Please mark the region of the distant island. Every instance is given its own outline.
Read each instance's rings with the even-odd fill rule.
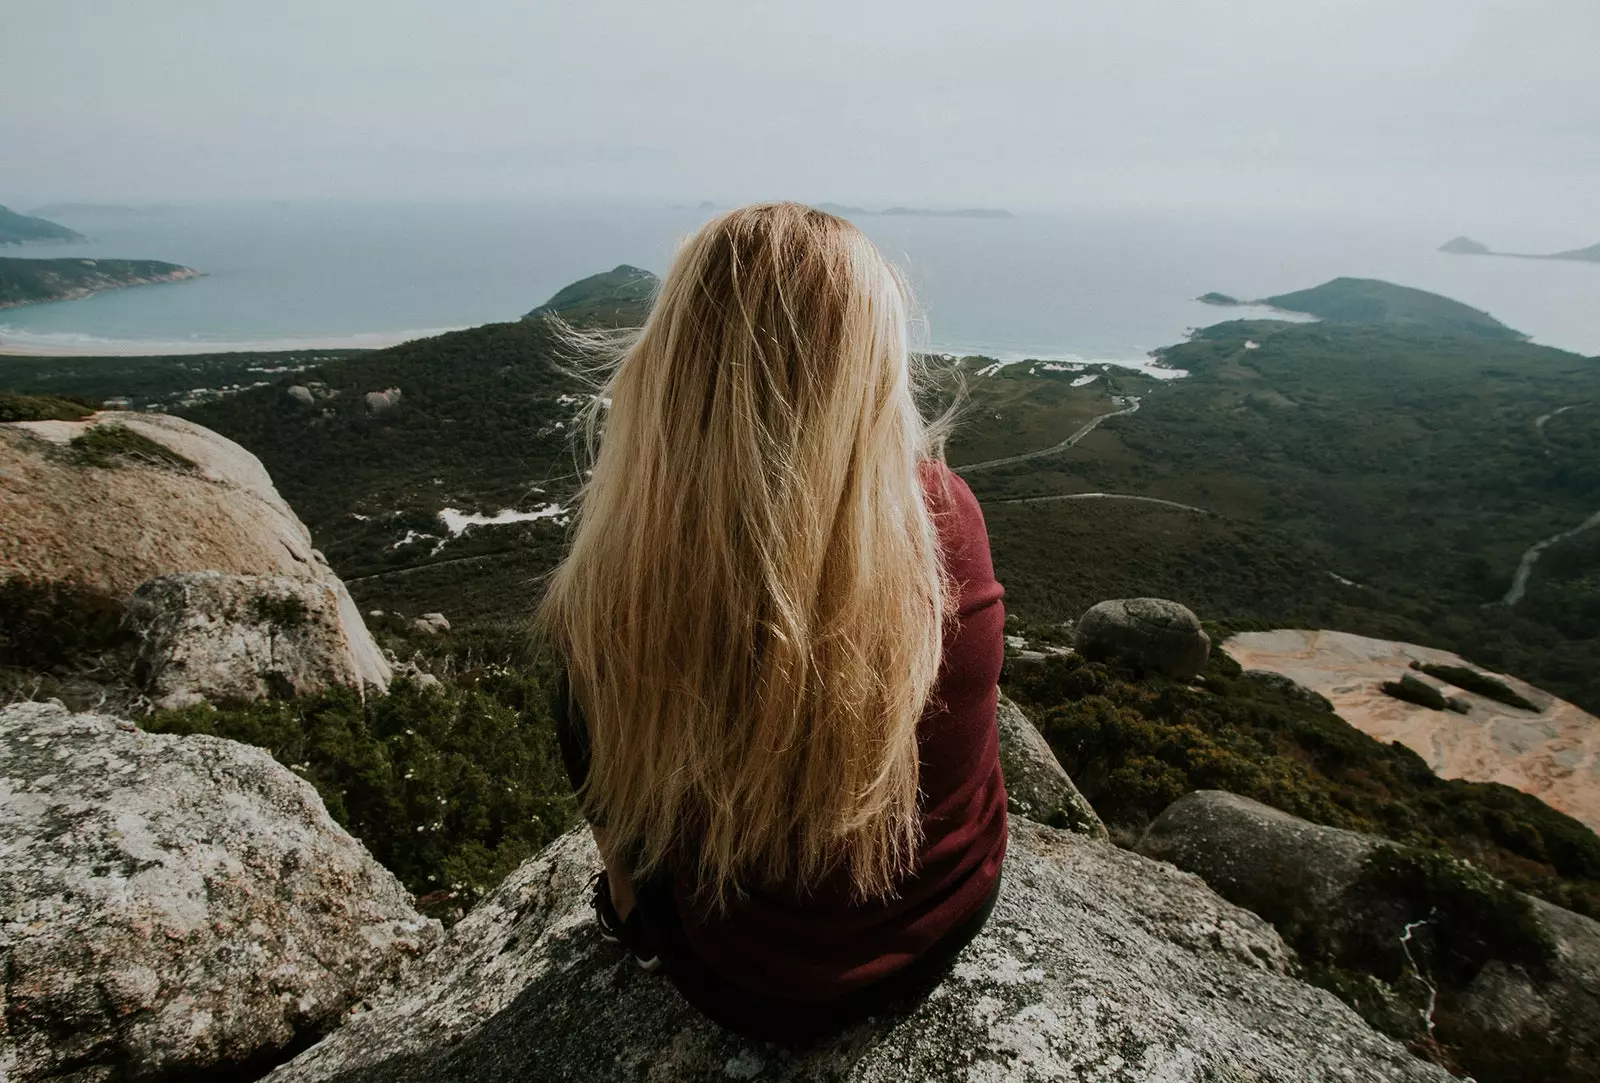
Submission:
[[[969,208],[950,210],[939,210],[900,206],[894,206],[878,211],[855,206],[824,202],[816,205],[817,209],[842,217],[869,216],[902,217],[938,217],[988,219],[1015,219],[1015,215],[1005,209],[985,208]]]
[[[77,232],[46,219],[18,213],[0,205],[0,246],[42,243],[71,243],[85,241],[85,237]]]
[[[30,304],[79,299],[100,292],[134,286],[178,281],[200,277],[202,272],[180,265],[153,260],[87,259],[71,258],[51,259],[0,258],[0,309]]]
[[[530,311],[525,318],[532,319],[555,314],[569,321],[620,325],[635,321],[631,318],[641,309],[646,309],[653,300],[659,280],[654,274],[641,268],[624,264],[609,271],[587,277],[562,288],[546,302]]]
[[[1480,242],[1465,236],[1457,236],[1439,247],[1439,251],[1458,255],[1489,255],[1525,259],[1558,260],[1600,263],[1600,243],[1588,247],[1547,254],[1504,252],[1494,250]]]
[[[1394,326],[1454,331],[1480,338],[1523,341],[1527,336],[1499,322],[1487,313],[1434,293],[1373,279],[1341,277],[1312,288],[1249,301],[1240,301],[1226,294],[1210,292],[1195,299],[1217,306],[1259,305],[1312,316],[1326,322]]]
[[[44,218],[51,218],[62,216],[89,215],[106,218],[131,218],[168,213],[180,209],[170,204],[154,204],[142,206],[119,204],[82,202],[60,202],[32,209],[29,213]]]

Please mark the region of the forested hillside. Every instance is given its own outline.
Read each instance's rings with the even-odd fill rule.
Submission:
[[[1600,704],[1600,530],[1573,532],[1600,508],[1600,363],[1526,342],[1489,316],[1437,296],[1359,279],[1273,299],[1323,314],[1322,322],[1234,321],[1216,325],[1163,352],[1165,361],[1191,375],[1163,382],[1117,367],[948,360],[943,396],[961,379],[967,396],[948,455],[982,500],[1010,608],[1029,621],[1065,621],[1106,596],[1169,596],[1209,615],[1328,627],[1439,645],[1534,682],[1593,710]],[[590,393],[547,321],[536,317],[344,357],[223,355],[211,358],[7,361],[8,386],[19,391],[97,397],[140,394],[135,404],[175,408],[255,450],[364,604],[495,622],[526,617],[537,577],[554,561],[563,537],[561,510],[576,484],[572,421]],[[628,267],[568,287],[568,317],[614,323],[640,318],[653,285]],[[374,413],[365,396],[394,387],[403,393],[394,407]],[[501,523],[445,522],[442,509]]]

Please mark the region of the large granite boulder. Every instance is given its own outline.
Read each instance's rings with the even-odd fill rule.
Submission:
[[[1103,601],[1090,608],[1076,624],[1074,648],[1091,660],[1120,659],[1140,668],[1183,680],[1191,679],[1203,669],[1209,657],[1210,641],[1195,613],[1179,603],[1157,598],[1135,598]]]
[[[158,577],[140,585],[127,607],[128,622],[140,636],[138,670],[147,692],[159,708],[181,707],[204,701],[241,701],[317,693],[333,685],[377,684],[379,663],[389,669],[381,655],[366,653],[373,643],[363,635],[353,637],[342,617],[340,595],[330,584],[279,577],[225,575],[217,572],[193,572]]]
[[[1053,826],[1066,828],[1100,839],[1108,838],[1107,829],[1088,801],[1084,798],[1060,764],[1044,737],[1016,704],[1001,694],[998,705],[999,753],[1011,812]]]
[[[111,717],[71,713],[55,704],[21,703],[0,709],[0,1077],[20,1083],[41,1080],[101,1081],[187,1078],[210,1070],[218,1080],[325,1031],[440,939],[438,923],[419,917],[403,887],[329,817],[313,787],[258,749],[213,737],[154,735]]]
[[[1198,875],[1223,896],[1282,926],[1304,914],[1325,914],[1330,920],[1346,915],[1344,894],[1359,880],[1367,860],[1383,841],[1372,836],[1312,823],[1256,801],[1224,791],[1193,791],[1169,805],[1147,828],[1136,849],[1141,853]]]
[[[659,975],[645,974],[600,938],[589,913],[587,883],[599,860],[587,830],[570,833],[527,862],[454,928],[410,982],[268,1077],[271,1083],[561,1080],[978,1081],[1093,1079],[1132,1081],[1447,1081],[1450,1076],[1373,1031],[1332,995],[1290,978],[1291,955],[1266,922],[1225,902],[1192,876],[1093,839],[1014,818],[1003,890],[990,922],[926,999],[811,1047],[791,1049],[743,1040],[701,1019]]]
[[[1443,947],[1455,957],[1449,968],[1422,966],[1439,992],[1433,1023],[1441,1040],[1458,1048],[1465,1067],[1495,1078],[1530,1060],[1541,1065],[1539,1079],[1567,1080],[1600,1078],[1600,923],[1531,896],[1516,896],[1490,876],[1461,864],[1466,891],[1491,900],[1496,893],[1523,901],[1535,935],[1546,942],[1545,952],[1518,947],[1519,957],[1472,961],[1472,940],[1502,938],[1523,919],[1509,910],[1486,916],[1491,928],[1463,926],[1460,895],[1445,898],[1444,914],[1420,900],[1395,879],[1373,874],[1369,860],[1379,853],[1420,854],[1369,835],[1314,824],[1249,799],[1221,791],[1195,791],[1172,803],[1148,828],[1137,850],[1200,876],[1217,892],[1320,948],[1328,956],[1348,966],[1356,958],[1399,967],[1396,982],[1415,981],[1409,953],[1397,945],[1406,932],[1436,923],[1457,939]],[[1401,1025],[1422,1028],[1418,1016],[1402,1005]]]
[[[187,420],[157,414],[105,411],[84,420],[0,423],[0,580],[22,578],[46,584],[66,584],[123,605],[148,580],[194,572],[291,580],[319,619],[337,622],[338,657],[326,660],[325,670],[342,672],[350,684],[387,686],[392,674],[345,587],[312,542],[309,531],[280,496],[259,460],[239,445]]]

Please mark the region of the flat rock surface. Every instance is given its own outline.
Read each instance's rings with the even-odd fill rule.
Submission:
[[[1423,757],[1440,777],[1505,784],[1531,794],[1600,832],[1600,719],[1517,678],[1484,669],[1444,650],[1326,630],[1285,629],[1234,635],[1223,647],[1243,668],[1278,672],[1328,698],[1341,718],[1380,741],[1399,741]],[[1541,712],[1524,711],[1409,670],[1411,661],[1464,666],[1499,678],[1524,698],[1543,707]],[[1434,710],[1390,697],[1380,690],[1381,684],[1408,674],[1442,689],[1447,696],[1459,697],[1471,705],[1467,714]]]
[[[78,1083],[172,1077],[263,1056],[334,1026],[346,1010],[402,972],[441,937],[437,923],[418,916],[401,884],[330,818],[312,786],[259,749],[212,737],[148,734],[123,721],[38,702],[0,708],[0,1078],[14,1083],[57,1078]]]
[[[599,859],[586,830],[567,835],[525,863],[450,933],[408,985],[268,1077],[271,1083],[512,1080],[1027,1081],[1057,1080],[1398,1083],[1451,1078],[1373,1031],[1332,995],[1288,977],[1289,953],[1270,925],[1218,897],[1197,878],[1098,841],[1016,818],[1002,893],[989,923],[926,1000],[809,1048],[791,1049],[743,1040],[700,1018],[659,975],[644,974],[597,936],[585,886]]]

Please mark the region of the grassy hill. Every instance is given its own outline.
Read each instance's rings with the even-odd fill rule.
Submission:
[[[1304,313],[1335,322],[1412,328],[1421,331],[1459,331],[1494,339],[1519,340],[1527,337],[1507,327],[1484,312],[1432,293],[1375,280],[1341,277],[1314,288],[1268,297],[1265,303],[1284,310]]]
[[[49,220],[21,214],[0,205],[0,246],[34,243],[68,243],[86,240],[83,235]]]
[[[623,264],[610,271],[584,278],[561,289],[547,302],[528,313],[529,319],[551,314],[558,314],[572,322],[623,325],[639,319],[653,299],[658,280],[650,271]]]
[[[86,297],[94,293],[132,286],[180,281],[201,276],[200,272],[176,264],[150,260],[95,259],[40,259],[0,258],[0,308]]]

